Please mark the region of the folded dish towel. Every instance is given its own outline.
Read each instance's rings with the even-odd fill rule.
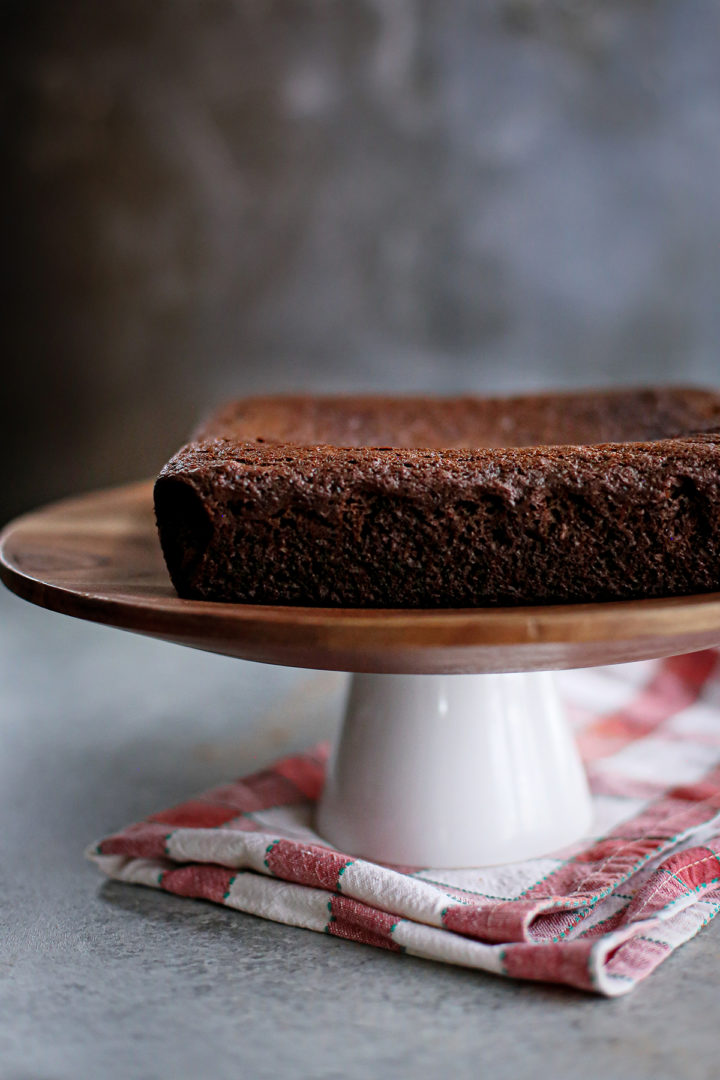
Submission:
[[[559,677],[589,771],[595,810],[594,835],[569,850],[515,864],[472,870],[388,867],[343,854],[323,843],[312,829],[314,805],[323,785],[326,747],[280,761],[260,773],[220,786],[111,835],[88,853],[109,877],[211,901],[273,920],[388,949],[519,978],[558,982],[611,996],[626,993],[720,911],[720,661],[714,650],[669,659],[563,673]]]

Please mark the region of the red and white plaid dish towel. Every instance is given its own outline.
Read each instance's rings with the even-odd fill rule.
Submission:
[[[313,810],[323,782],[327,748],[285,759],[257,774],[220,786],[107,837],[88,854],[109,877],[215,902],[259,916],[388,949],[519,978],[563,983],[609,996],[625,994],[720,911],[720,660],[714,650],[669,659],[563,673],[559,676],[590,774],[595,813],[594,834],[572,848],[545,857],[486,869],[397,868],[352,858],[324,844],[313,830]]]

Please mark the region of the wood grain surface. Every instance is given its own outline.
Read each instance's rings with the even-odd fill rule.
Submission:
[[[573,605],[442,610],[301,608],[188,601],[178,598],[168,578],[156,536],[151,497],[152,484],[148,481],[77,497],[42,508],[11,523],[0,536],[0,573],[6,585],[24,599],[58,612],[217,653],[265,663],[335,670],[420,673],[500,672],[589,666],[671,655],[720,644],[720,593],[640,601]]]

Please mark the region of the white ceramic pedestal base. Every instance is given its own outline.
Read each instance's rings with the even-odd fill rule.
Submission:
[[[456,867],[489,865],[542,855],[580,838],[590,826],[591,808],[585,775],[550,672],[505,674],[433,675],[357,674],[352,678],[344,726],[332,760],[318,814],[318,833],[347,854],[403,865]]]

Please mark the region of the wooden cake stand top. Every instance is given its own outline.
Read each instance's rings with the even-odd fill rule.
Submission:
[[[23,599],[58,612],[225,655],[273,664],[362,672],[441,673],[526,671],[588,666],[665,656],[720,645],[720,593],[635,601],[567,605],[435,610],[319,608],[186,601],[177,597],[166,572],[155,530],[150,482],[141,482],[59,502],[16,519],[0,535],[0,573],[5,584]]]

